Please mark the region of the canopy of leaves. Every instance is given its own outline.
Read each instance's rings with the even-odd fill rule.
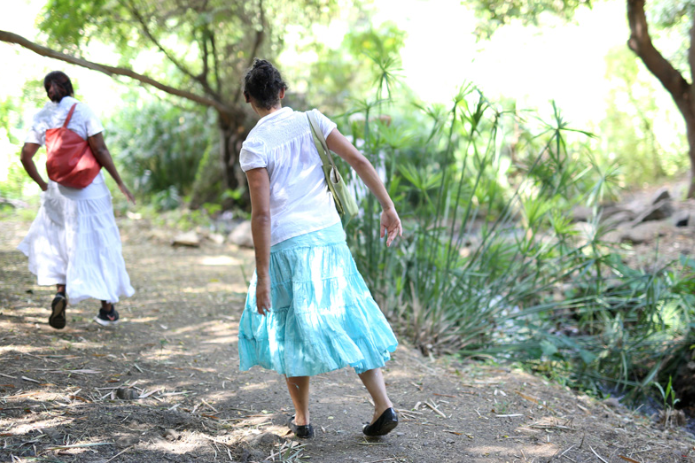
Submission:
[[[146,73],[171,85],[197,92],[227,103],[236,103],[240,97],[240,77],[256,56],[275,57],[283,44],[283,36],[288,25],[309,25],[315,22],[327,21],[337,8],[337,0],[185,0],[95,0],[88,2],[80,0],[49,0],[43,12],[39,27],[47,34],[50,47],[78,56],[92,40],[112,45],[120,57],[120,66],[131,66],[135,58],[145,51],[155,51],[163,55],[165,66],[148,67]]]
[[[310,102],[318,104],[322,107],[329,108],[335,112],[346,111],[350,103],[347,99],[366,95],[374,85],[380,74],[377,70],[380,62],[400,61],[400,52],[404,45],[406,33],[393,22],[387,22],[375,27],[370,23],[358,24],[349,31],[338,48],[331,48],[320,42],[311,44],[309,48],[315,52],[319,59],[305,73],[295,72],[311,84],[311,95],[307,95]]]
[[[566,19],[570,19],[578,7],[583,6],[591,7],[591,0],[472,0],[468,0],[468,4],[475,8],[479,22],[476,33],[481,36],[489,36],[499,27],[506,24],[515,19],[519,19],[526,23],[536,23],[543,13],[551,13]]]
[[[542,14],[549,13],[565,19],[570,19],[579,7],[586,6],[590,8],[592,4],[591,0],[535,0],[531,1],[521,0],[468,0],[468,4],[474,7],[480,20],[476,33],[482,36],[489,36],[499,27],[517,19],[527,23],[537,23]],[[682,37],[686,37],[687,31],[695,11],[695,0],[655,0],[648,3],[649,23],[660,28],[677,28],[683,32]]]

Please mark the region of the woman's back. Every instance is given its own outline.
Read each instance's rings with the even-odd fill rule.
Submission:
[[[325,228],[340,222],[331,194],[327,187],[320,157],[316,149],[306,114],[285,107],[262,118],[250,133],[243,145],[240,155],[240,164],[244,171],[259,168],[267,168],[270,184],[271,246],[290,238]],[[337,126],[317,110],[313,110],[325,138]]]

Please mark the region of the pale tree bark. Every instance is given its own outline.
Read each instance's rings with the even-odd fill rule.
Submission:
[[[695,88],[692,83],[688,83],[681,73],[654,47],[649,31],[644,8],[646,0],[627,0],[627,12],[631,34],[628,43],[629,48],[636,53],[648,69],[660,82],[669,93],[684,118],[686,125],[687,137],[689,145],[689,156],[691,164],[691,179],[688,194],[689,199],[695,197]],[[691,70],[691,79],[695,81],[695,18],[690,32],[691,46],[689,52],[689,63]]]

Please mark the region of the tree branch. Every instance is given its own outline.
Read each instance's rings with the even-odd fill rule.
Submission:
[[[216,92],[221,93],[221,85],[220,78],[219,61],[214,32],[210,32],[210,39],[213,57],[213,66],[215,77]]]
[[[266,23],[264,11],[263,6],[263,0],[259,0],[260,12],[261,23],[261,27],[256,31],[256,35],[251,53],[247,64],[247,68],[252,66],[257,53],[261,46],[265,38],[265,33]],[[240,86],[237,91],[234,101],[236,104],[239,101],[242,93],[242,86]]]
[[[213,107],[224,117],[231,116],[234,112],[231,108],[221,102],[208,97],[196,94],[188,91],[182,90],[163,84],[147,76],[135,72],[131,69],[100,64],[89,61],[59,52],[37,44],[28,40],[21,36],[7,31],[0,30],[0,41],[19,45],[40,55],[66,62],[86,68],[101,72],[110,76],[116,75],[128,77],[141,83],[149,85],[167,93],[207,106]]]
[[[695,15],[693,15],[693,24],[690,31],[690,45],[688,59],[689,57],[689,63],[691,71],[691,87],[695,87]],[[695,88],[691,88],[691,92],[695,92]]]
[[[686,81],[679,71],[674,68],[653,45],[649,32],[644,8],[645,0],[627,0],[627,12],[631,34],[628,43],[629,48],[638,55],[648,69],[661,83],[671,95],[682,114],[686,116],[693,111],[689,103],[691,85]],[[691,59],[693,54],[691,46]]]
[[[209,75],[209,61],[208,38],[208,30],[206,25],[201,31],[201,45],[203,54],[202,58],[203,70],[201,74],[200,73],[200,78],[204,86],[208,88],[212,91],[212,89],[210,86],[208,77]]]
[[[152,42],[165,56],[168,59],[182,72],[195,80],[195,75],[188,69],[175,57],[167,50],[160,43],[151,32],[145,20],[135,6],[132,1],[128,1],[126,6],[139,22],[144,33]]]
[[[209,84],[207,78],[207,68],[206,57],[203,58],[204,70],[201,75],[195,75],[180,61],[167,50],[163,46],[152,33],[143,17],[137,9],[132,0],[128,0],[128,7],[140,24],[143,32],[151,41],[165,56],[169,60],[183,73],[202,85],[205,93],[219,99],[219,93],[212,89]],[[204,55],[207,55],[207,50],[204,50]]]

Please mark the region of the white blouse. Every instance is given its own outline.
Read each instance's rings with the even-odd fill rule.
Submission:
[[[58,128],[62,126],[66,119],[69,111],[73,104],[78,103],[76,108],[68,125],[68,129],[76,133],[85,140],[90,137],[103,131],[104,127],[91,109],[86,104],[82,103],[70,96],[65,96],[58,104],[50,101],[34,116],[30,129],[25,139],[25,143],[33,143],[41,145],[45,145],[45,134],[48,129]]]
[[[335,225],[340,221],[332,195],[326,183],[321,160],[313,140],[312,134],[306,114],[285,107],[262,118],[251,131],[243,144],[240,154],[240,163],[244,172],[258,168],[267,168],[269,176],[270,186],[271,246],[291,238]],[[326,139],[337,125],[314,108],[313,112]]]

